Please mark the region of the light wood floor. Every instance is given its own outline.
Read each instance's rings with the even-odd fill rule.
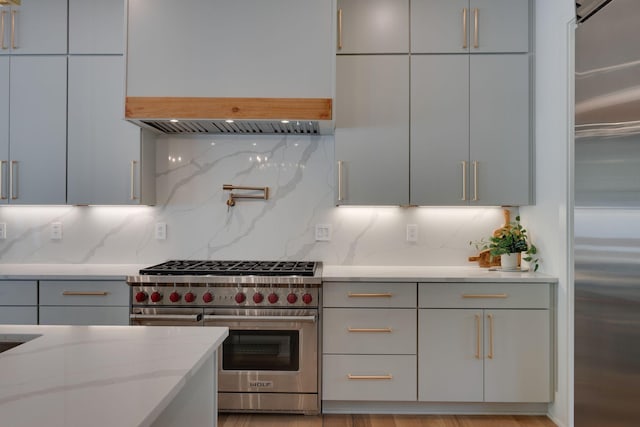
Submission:
[[[219,414],[219,427],[557,427],[554,423],[544,416],[451,416],[429,415],[418,416],[408,415],[328,415],[316,416],[257,414]]]

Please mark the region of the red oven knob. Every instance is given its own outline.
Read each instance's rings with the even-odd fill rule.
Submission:
[[[152,302],[158,302],[162,300],[162,294],[156,291],[154,291],[151,295],[150,297]]]
[[[147,298],[147,294],[145,292],[139,291],[141,292],[137,292],[135,296],[135,300],[140,303],[140,302],[144,302]]]
[[[244,302],[246,299],[246,297],[244,293],[243,292],[239,292],[235,295],[235,299],[236,303],[240,304]]]
[[[287,301],[291,304],[293,304],[297,302],[298,298],[296,294],[292,293],[289,293],[287,297]]]
[[[258,292],[253,295],[253,299],[254,303],[258,304],[262,302],[264,299],[263,295],[260,293]]]
[[[307,293],[306,293],[302,296],[302,300],[305,304],[309,304],[312,302],[313,298],[311,294]]]
[[[268,295],[268,299],[269,303],[274,304],[278,302],[279,298],[277,294],[276,293],[272,293]]]
[[[203,294],[203,300],[205,303],[209,303],[213,301],[213,295],[209,292],[205,292],[207,293]]]
[[[169,298],[171,302],[175,303],[179,301],[180,301],[181,297],[179,293],[175,291],[170,294]]]
[[[192,292],[189,292],[185,294],[184,298],[187,303],[191,303],[195,301],[196,297]]]

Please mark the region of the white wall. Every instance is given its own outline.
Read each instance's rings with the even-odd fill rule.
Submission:
[[[571,146],[572,140],[573,100],[572,96],[573,80],[569,76],[573,69],[571,27],[570,23],[575,16],[574,3],[567,0],[536,0],[536,90],[535,126],[536,142],[536,206],[520,208],[523,223],[527,224],[542,256],[541,271],[559,278],[558,292],[557,333],[558,358],[557,362],[558,380],[555,401],[550,408],[550,416],[561,426],[573,426],[572,383],[573,374],[572,331],[573,295],[571,250],[572,210],[571,174],[572,166]]]
[[[233,136],[165,137],[158,139],[157,184],[157,207],[0,207],[0,222],[7,223],[7,240],[0,240],[0,263],[131,263],[154,264],[171,258],[210,259],[304,259],[321,260],[331,264],[468,265],[467,257],[477,252],[468,242],[488,235],[503,222],[500,208],[472,209],[458,208],[334,207],[333,136]],[[225,203],[229,193],[222,191],[222,184],[270,186],[271,196],[269,201],[241,200],[230,210]],[[329,242],[314,242],[315,224],[331,224],[333,239]],[[49,224],[54,221],[63,222],[63,240],[49,240]],[[154,240],[153,233],[155,222],[167,222],[168,238],[164,241]],[[406,243],[406,224],[418,224],[420,237],[417,243]]]

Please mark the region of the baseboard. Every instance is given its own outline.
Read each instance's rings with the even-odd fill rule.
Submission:
[[[474,415],[478,414],[495,415],[544,415],[549,417],[548,410],[548,404],[544,403],[458,403],[394,402],[359,401],[322,401],[322,413],[327,414],[405,414],[409,415],[428,414]]]
[[[562,422],[556,417],[552,416],[551,414],[547,414],[547,417],[556,424],[557,427],[567,427],[567,425]]]

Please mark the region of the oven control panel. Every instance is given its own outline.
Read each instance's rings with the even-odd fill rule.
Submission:
[[[315,287],[241,287],[227,286],[223,287],[213,286],[196,287],[182,286],[151,285],[131,286],[132,296],[131,300],[133,306],[223,306],[230,307],[239,306],[262,307],[281,307],[285,306],[312,307],[319,307],[319,289]]]

